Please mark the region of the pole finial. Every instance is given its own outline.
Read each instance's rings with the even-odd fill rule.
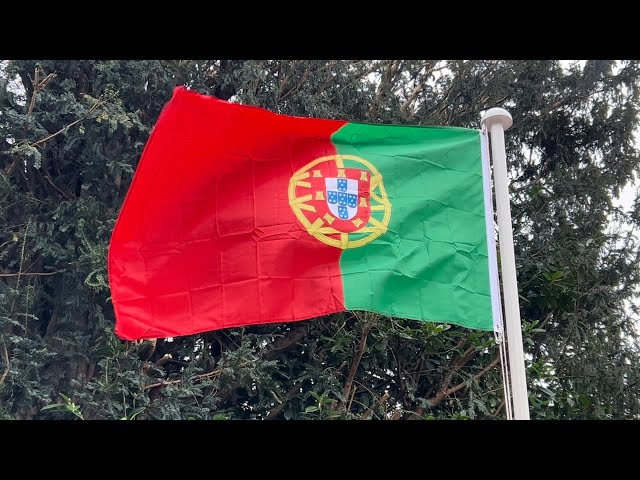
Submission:
[[[503,126],[503,130],[507,130],[513,125],[513,120],[509,112],[502,108],[492,108],[485,112],[482,118],[481,124],[486,124],[487,128],[490,128],[491,124],[495,123],[499,123]]]

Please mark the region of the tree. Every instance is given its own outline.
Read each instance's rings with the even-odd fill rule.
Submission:
[[[178,61],[7,61],[0,70],[0,418],[235,418],[367,418],[390,419],[451,418],[504,418],[504,407],[497,348],[491,334],[437,324],[386,318],[360,311],[300,322],[231,329],[153,342],[122,342],[113,335],[114,317],[107,284],[106,255],[110,234],[150,130],[175,85],[185,84],[200,92],[289,114],[383,123],[453,125],[477,128],[482,110],[498,105],[509,109],[516,121],[507,136],[519,286],[533,418],[637,418],[640,412],[639,356],[635,326],[639,249],[632,228],[639,224],[638,206],[626,213],[612,202],[640,166],[633,135],[638,125],[638,62],[589,61],[564,68],[558,61],[290,61],[182,60]]]

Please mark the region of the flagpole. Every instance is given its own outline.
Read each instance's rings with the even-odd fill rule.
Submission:
[[[504,131],[510,128],[513,122],[510,114],[502,108],[492,108],[485,113],[481,121],[490,133],[491,155],[493,161],[497,214],[499,233],[499,248],[501,263],[505,313],[505,324],[513,401],[514,420],[530,420],[529,409],[520,315],[511,216],[508,185]]]

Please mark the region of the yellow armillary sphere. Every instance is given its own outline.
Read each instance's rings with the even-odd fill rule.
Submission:
[[[343,249],[362,247],[386,232],[391,216],[392,207],[384,187],[382,176],[373,164],[362,158],[352,155],[329,155],[315,159],[294,173],[289,182],[288,195],[289,203],[298,220],[311,235],[327,245]]]

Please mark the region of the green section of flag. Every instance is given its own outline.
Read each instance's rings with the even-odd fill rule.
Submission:
[[[346,307],[352,310],[370,310],[391,316],[429,321],[452,323],[476,329],[489,330],[493,329],[492,318],[483,188],[480,133],[470,129],[347,124],[332,135],[338,154],[358,156],[372,163],[382,175],[384,186],[392,206],[391,219],[386,233],[363,247],[346,249],[341,256],[340,265],[342,271]]]

